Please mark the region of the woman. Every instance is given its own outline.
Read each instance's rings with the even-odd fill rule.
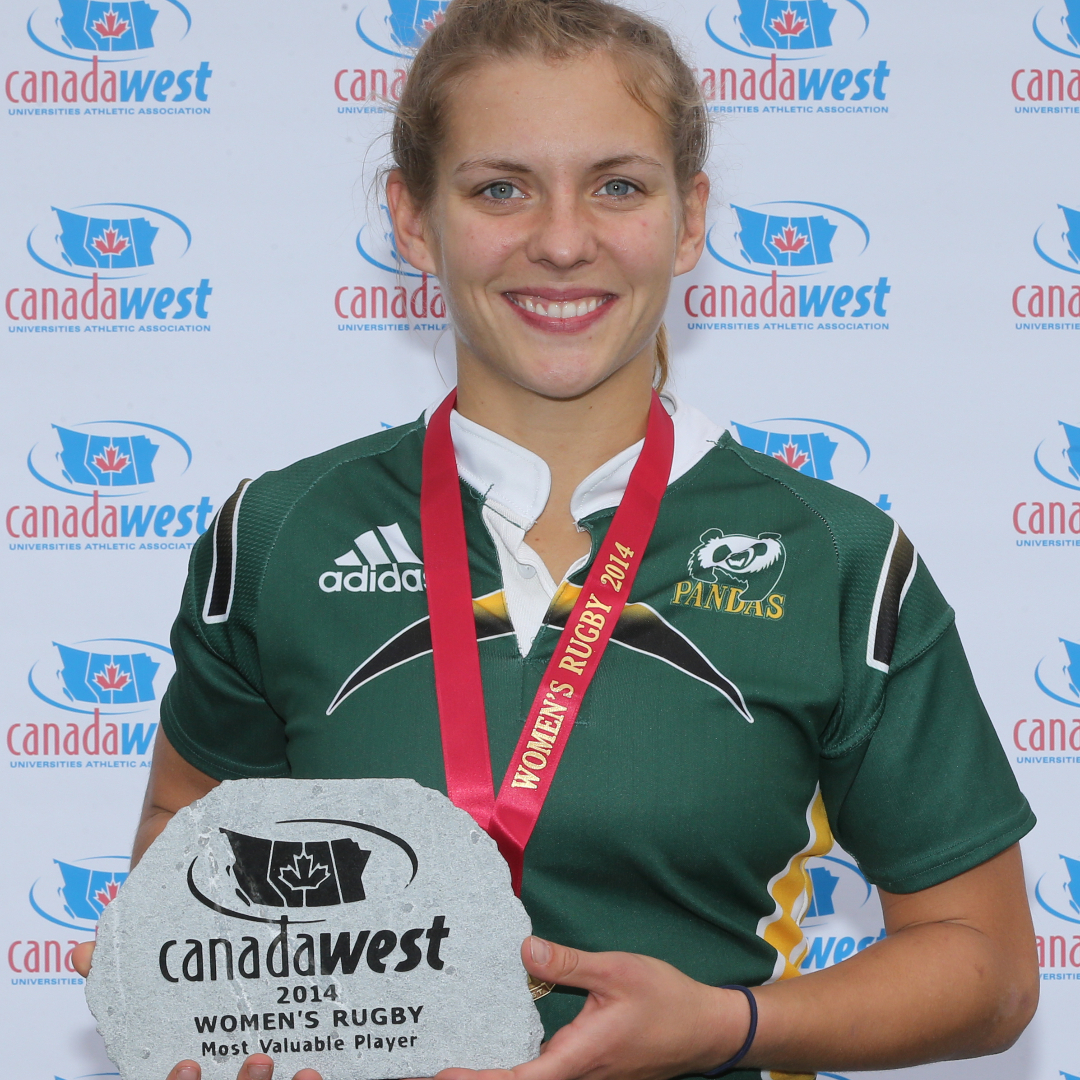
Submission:
[[[435,667],[424,652],[388,660],[382,646],[436,609],[455,540],[451,525],[420,515],[430,484],[428,452],[442,438],[460,477],[468,558],[495,786],[509,767],[527,709],[581,593],[594,551],[639,571],[525,851],[521,894],[539,935],[523,944],[523,963],[536,979],[558,985],[539,1005],[549,1037],[543,1056],[512,1071],[521,1080],[709,1074],[743,1053],[736,1076],[892,1067],[1003,1051],[1018,1037],[1036,1008],[1037,970],[1017,842],[1034,821],[978,698],[947,607],[907,540],[887,517],[855,497],[745,449],[684,403],[651,404],[666,364],[661,320],[673,277],[693,269],[704,245],[706,120],[693,75],[655,24],[601,0],[455,0],[417,55],[397,114],[387,194],[400,254],[415,268],[438,276],[452,313],[457,347],[458,399],[429,416],[242,485],[196,550],[174,640],[178,672],[167,693],[135,859],[173,814],[227,777],[407,776],[454,794],[436,706],[440,627],[434,623]],[[840,965],[799,978],[807,858],[828,851],[836,835],[879,887],[888,936]],[[612,515],[642,484],[635,461],[664,465],[646,553],[614,544]],[[272,1064],[256,1055],[239,1076],[265,1080]],[[199,1066],[187,1061],[170,1078],[195,1080]]]

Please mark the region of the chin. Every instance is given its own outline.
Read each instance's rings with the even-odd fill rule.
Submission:
[[[546,364],[524,365],[525,370],[519,369],[514,379],[519,385],[543,397],[555,399],[570,399],[584,395],[604,381],[619,369],[620,365],[597,365],[595,356],[579,361],[570,360],[554,365],[548,360]]]

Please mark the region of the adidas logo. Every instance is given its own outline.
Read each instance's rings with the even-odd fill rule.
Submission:
[[[354,569],[326,571],[318,579],[319,588],[326,593],[346,591],[355,593],[368,592],[421,592],[425,587],[422,561],[412,549],[397,522],[366,531],[354,539],[354,547],[334,560],[335,566]]]

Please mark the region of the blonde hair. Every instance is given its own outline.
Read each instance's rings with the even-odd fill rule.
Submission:
[[[662,121],[672,149],[679,193],[687,194],[694,178],[704,167],[709,151],[709,116],[693,70],[684,60],[665,29],[647,17],[606,0],[450,0],[443,17],[416,52],[396,111],[391,136],[391,152],[394,164],[414,200],[422,207],[429,206],[434,190],[437,155],[444,137],[448,102],[455,88],[474,67],[486,60],[529,55],[557,61],[603,50],[613,58],[622,83],[634,99]],[[668,339],[663,324],[654,338],[658,386],[663,386],[669,371]]]

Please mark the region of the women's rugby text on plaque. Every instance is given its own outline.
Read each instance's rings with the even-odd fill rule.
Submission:
[[[205,1080],[233,1080],[241,1059],[256,1051],[274,1057],[281,1076],[311,1066],[329,1080],[430,1076],[445,1067],[508,1068],[537,1056],[543,1032],[518,952],[531,923],[511,888],[509,870],[492,840],[444,796],[406,779],[322,780],[229,780],[174,817],[103,913],[86,997],[123,1080],[162,1080],[177,1061],[189,1057],[201,1063]]]

